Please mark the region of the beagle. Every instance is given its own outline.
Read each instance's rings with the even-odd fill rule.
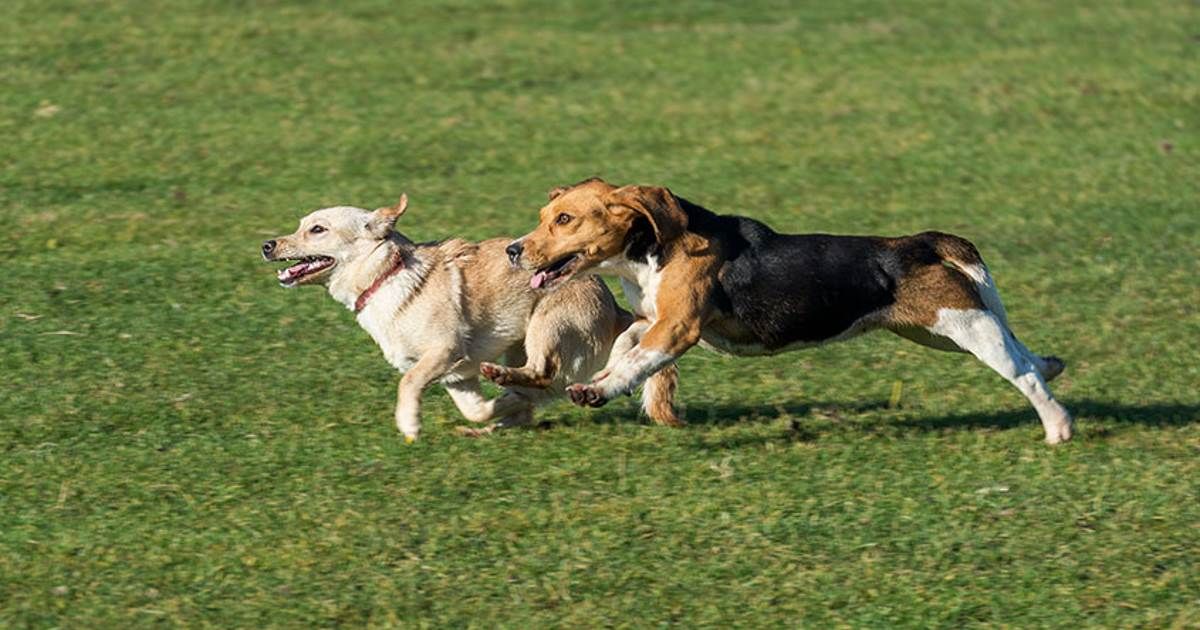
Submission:
[[[917,343],[940,350],[971,353],[1010,382],[1032,403],[1044,426],[1046,443],[1054,444],[1070,440],[1074,421],[1046,385],[1066,367],[1059,358],[1033,354],[1012,333],[994,282],[974,245],[961,237],[935,231],[899,237],[780,234],[753,218],[716,214],[675,195],[665,188],[634,185],[619,187],[596,178],[552,190],[535,229],[505,248],[512,264],[534,272],[529,281],[533,289],[554,289],[579,272],[616,275],[640,320],[624,332],[614,347],[629,348],[586,384],[571,385],[567,393],[577,405],[599,406],[633,389],[696,345],[738,356],[768,355],[842,340],[882,328]]]

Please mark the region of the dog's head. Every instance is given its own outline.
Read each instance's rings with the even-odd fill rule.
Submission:
[[[666,188],[630,185],[619,188],[596,177],[568,187],[558,187],[549,192],[549,203],[540,210],[539,224],[532,232],[512,242],[506,250],[512,263],[535,272],[530,281],[533,288],[553,288],[574,275],[592,268],[608,260],[623,256],[634,238],[643,233],[661,248],[682,235],[686,227],[686,217],[676,197]]]
[[[270,261],[288,261],[294,263],[278,272],[279,283],[286,288],[304,284],[328,284],[329,280],[340,267],[348,266],[370,254],[391,234],[396,221],[407,209],[407,196],[403,194],[397,204],[372,211],[348,206],[331,207],[315,211],[301,219],[299,227],[294,233],[265,241],[262,246],[263,259]]]

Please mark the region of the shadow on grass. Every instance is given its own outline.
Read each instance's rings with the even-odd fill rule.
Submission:
[[[1125,423],[1153,426],[1179,426],[1200,422],[1200,405],[1176,403],[1127,404],[1084,399],[1073,401],[1068,400],[1063,403],[1075,417],[1077,422],[1102,419]],[[937,431],[953,428],[981,428],[1004,429],[1038,423],[1037,416],[1032,408],[1020,408],[990,413],[954,414],[941,416],[908,418],[888,425],[902,431],[906,429],[917,431]]]
[[[729,436],[721,440],[721,445],[703,445],[716,448],[744,446],[778,440],[814,442],[827,430],[828,422],[853,421],[858,414],[887,410],[887,401],[868,401],[855,403],[835,402],[789,403],[773,405],[694,405],[689,407],[685,416],[690,428],[711,427],[750,423],[774,423],[787,419],[792,420],[780,435]],[[953,430],[1005,430],[1014,428],[1040,426],[1034,409],[1021,407],[997,412],[932,415],[922,415],[919,410],[896,411],[907,417],[890,419],[885,415],[876,422],[855,422],[850,430],[871,433],[885,432],[896,435]],[[1088,428],[1089,421],[1100,420],[1156,427],[1181,426],[1200,422],[1200,404],[1170,403],[1130,404],[1085,399],[1064,402],[1075,417],[1083,432],[1091,437],[1106,437],[1106,431]],[[628,422],[629,418],[622,413],[602,411],[592,416],[590,421],[599,423]],[[815,421],[822,423],[822,427],[809,426]]]
[[[888,401],[871,401],[867,402],[822,402],[759,404],[696,404],[687,406],[682,416],[689,426],[721,426],[757,423],[773,423],[785,418],[802,421],[813,417],[834,420],[849,418],[861,413],[886,409]],[[606,407],[592,413],[585,422],[600,424],[615,424],[631,422],[631,418],[626,410],[611,409]],[[639,421],[648,422],[644,415],[639,414]]]

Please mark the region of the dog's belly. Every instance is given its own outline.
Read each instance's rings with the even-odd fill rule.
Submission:
[[[876,323],[876,317],[872,314],[855,321],[840,333],[820,339],[799,339],[782,344],[769,342],[760,338],[751,330],[733,318],[723,318],[709,324],[702,330],[700,345],[706,349],[726,355],[739,356],[764,356],[806,349],[852,338],[873,329]]]

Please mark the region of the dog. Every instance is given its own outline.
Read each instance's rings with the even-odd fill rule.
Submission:
[[[935,231],[899,237],[780,234],[753,218],[716,214],[658,187],[633,185],[618,187],[596,178],[551,190],[536,228],[505,248],[513,265],[532,271],[531,287],[553,290],[582,272],[617,275],[636,314],[643,318],[627,330],[618,345],[631,348],[588,383],[572,385],[567,392],[577,405],[599,406],[669,366],[695,344],[736,356],[767,355],[844,340],[875,329],[885,329],[917,343],[940,350],[971,353],[1010,382],[1032,403],[1044,426],[1046,443],[1055,444],[1071,439],[1074,421],[1046,385],[1066,368],[1060,358],[1033,354],[1013,334],[994,282],[975,245],[960,237]]]
[[[530,424],[533,407],[561,395],[566,384],[587,378],[604,365],[617,338],[635,319],[620,307],[600,279],[590,278],[565,283],[552,294],[531,289],[531,274],[512,274],[503,248],[510,239],[498,238],[475,243],[457,239],[418,245],[393,228],[409,203],[405,194],[396,205],[370,211],[350,206],[323,208],[303,217],[296,232],[263,242],[263,259],[291,263],[277,273],[279,284],[287,288],[308,284],[325,286],[331,297],[356,313],[357,321],[378,344],[388,362],[403,374],[398,387],[395,423],[409,444],[416,440],[420,430],[420,398],[424,388],[439,380],[462,415],[471,422],[492,423],[480,429],[459,428],[464,435],[483,435],[499,428]],[[675,425],[681,423],[673,407],[677,373],[667,371],[644,387],[643,404],[648,415],[658,424]],[[479,380],[481,373],[506,389],[498,398],[486,399]],[[503,355],[524,365],[513,368],[491,362]]]

